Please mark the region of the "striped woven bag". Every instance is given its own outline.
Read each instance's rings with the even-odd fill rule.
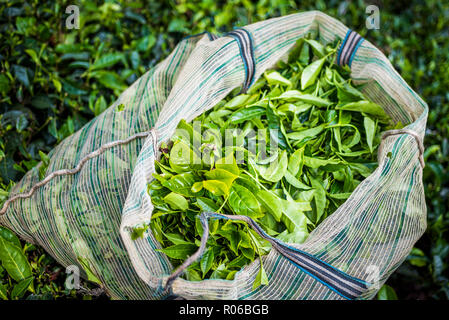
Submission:
[[[38,244],[64,266],[76,265],[84,277],[97,280],[113,299],[159,299],[174,295],[189,299],[371,299],[391,274],[403,261],[426,228],[426,209],[422,181],[423,141],[428,111],[426,103],[409,87],[377,48],[336,20],[318,11],[310,11],[267,20],[246,26],[219,37],[205,33],[183,39],[167,58],[145,74],[123,93],[113,105],[51,151],[45,179],[39,180],[38,167],[28,172],[16,186],[0,212],[0,223],[12,229],[25,240]],[[252,286],[260,265],[257,260],[237,273],[234,280],[208,280],[191,282],[178,277],[165,255],[155,250],[160,246],[149,230],[140,240],[131,240],[131,229],[151,220],[152,206],[146,185],[151,181],[159,144],[169,139],[181,119],[191,120],[212,107],[238,86],[244,91],[267,70],[286,57],[298,39],[307,35],[315,36],[324,43],[342,39],[336,63],[349,66],[354,83],[363,85],[363,93],[371,100],[381,105],[392,118],[407,125],[404,129],[385,132],[378,155],[379,167],[358,186],[347,201],[312,232],[302,245],[287,244],[270,238],[250,220],[246,221],[273,244],[271,252],[262,258],[270,283],[253,290]],[[231,218],[211,213],[204,213],[201,218],[205,226],[208,217]]]

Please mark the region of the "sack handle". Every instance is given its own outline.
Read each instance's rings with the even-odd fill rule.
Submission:
[[[233,38],[236,40],[239,47],[240,53],[245,70],[245,78],[242,89],[240,93],[246,93],[248,89],[253,83],[255,79],[256,69],[256,61],[255,57],[253,40],[250,32],[244,28],[239,28],[225,34],[224,36],[228,36]]]
[[[358,33],[350,29],[349,29],[346,34],[345,38],[339,48],[336,61],[337,65],[342,66],[347,65],[351,68],[352,61],[357,51],[361,44],[365,40]]]
[[[203,255],[209,235],[208,218],[214,218],[243,221],[247,223],[255,232],[263,238],[271,243],[273,248],[294,265],[319,282],[346,299],[355,299],[361,296],[368,288],[371,285],[365,281],[351,276],[337,269],[325,262],[299,249],[284,243],[279,240],[268,235],[254,220],[249,217],[241,215],[228,215],[211,212],[202,212],[199,217],[203,228],[203,233],[199,249],[191,256],[168,277],[165,284],[165,290],[168,290],[175,280],[193,263]]]
[[[11,203],[19,199],[24,199],[32,197],[36,190],[45,185],[58,176],[73,175],[81,171],[84,165],[90,160],[97,157],[102,154],[106,151],[117,146],[124,145],[129,143],[138,138],[146,138],[151,135],[153,141],[153,145],[155,156],[157,155],[157,151],[158,135],[156,128],[152,128],[148,130],[150,131],[140,132],[135,134],[125,139],[121,140],[116,140],[105,144],[93,151],[83,157],[74,168],[70,169],[62,169],[55,171],[48,175],[42,180],[38,182],[31,187],[28,192],[19,193],[10,198],[6,201],[4,203],[0,210],[0,216],[4,215]]]
[[[383,133],[381,139],[383,140],[390,136],[397,135],[406,134],[410,135],[414,137],[417,143],[419,154],[418,159],[419,157],[420,164],[423,169],[425,167],[424,156],[423,158],[424,151],[424,147],[422,139],[420,135],[414,131],[413,130],[404,128],[405,129],[398,129],[386,131]],[[379,148],[379,154],[381,154],[383,146],[383,144],[381,144]]]

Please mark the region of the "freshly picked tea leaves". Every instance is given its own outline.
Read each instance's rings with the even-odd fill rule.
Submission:
[[[204,211],[248,216],[254,220],[271,236],[288,243],[302,243],[313,229],[343,203],[363,179],[370,175],[377,165],[376,154],[381,132],[392,127],[393,123],[381,107],[368,99],[351,82],[348,68],[341,68],[334,63],[337,46],[324,45],[314,40],[300,39],[288,58],[288,63],[280,62],[276,70],[267,71],[245,94],[232,93],[225,99],[190,123],[181,121],[170,142],[161,146],[161,158],[156,163],[156,172],[148,188],[154,207],[150,229],[175,268],[198,249],[203,231],[198,216]],[[205,252],[201,258],[187,268],[185,276],[188,280],[217,279],[233,279],[237,272],[257,258],[269,252],[271,245],[243,222],[211,219],[209,223],[210,234]],[[269,283],[260,258],[261,267],[253,287]]]

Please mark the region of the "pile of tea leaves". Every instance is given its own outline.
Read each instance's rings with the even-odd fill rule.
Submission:
[[[154,208],[150,225],[151,231],[161,246],[159,250],[168,256],[175,268],[198,249],[203,231],[198,216],[204,211],[233,215],[245,215],[253,219],[270,235],[286,243],[302,243],[316,226],[330,215],[346,200],[361,181],[372,173],[377,166],[376,155],[382,131],[394,128],[391,120],[379,105],[368,100],[351,82],[348,69],[334,64],[338,44],[324,45],[315,40],[302,38],[298,41],[286,62],[280,62],[275,70],[268,71],[252,85],[248,93],[240,94],[235,90],[213,108],[188,123],[183,120],[169,142],[162,144],[160,160],[155,162],[156,172],[148,187]],[[207,279],[233,279],[237,272],[257,258],[269,252],[271,246],[243,222],[218,219],[210,219],[209,224],[210,233],[205,254],[185,271],[185,278],[192,281]],[[260,258],[260,269],[253,288],[269,283]],[[148,226],[134,230],[134,238],[140,237]]]

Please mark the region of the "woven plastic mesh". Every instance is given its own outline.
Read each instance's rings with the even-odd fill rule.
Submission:
[[[146,189],[154,171],[154,143],[169,140],[181,118],[189,121],[211,108],[245,80],[245,69],[236,39],[225,36],[212,40],[205,34],[184,39],[167,58],[143,76],[124,92],[113,105],[51,151],[47,176],[62,169],[76,170],[52,177],[46,184],[34,190],[31,196],[11,201],[5,215],[0,216],[0,223],[12,229],[26,240],[40,245],[64,266],[76,265],[91,272],[98,278],[109,295],[116,299],[157,299],[166,297],[160,287],[173,269],[166,255],[154,250],[161,247],[148,230],[142,239],[131,240],[130,229],[150,221],[153,206]],[[403,261],[426,228],[426,210],[417,142],[412,135],[403,134],[390,136],[384,139],[378,155],[379,168],[360,184],[345,203],[313,231],[303,244],[295,246],[355,278],[374,284],[359,298],[370,299],[391,274]],[[340,295],[287,260],[274,249],[262,259],[270,284],[253,290],[252,285],[260,266],[257,260],[237,273],[234,280],[209,280],[190,282],[179,278],[173,282],[172,293],[190,299],[344,299]],[[381,105],[392,118],[405,124],[423,139],[428,111],[426,103],[409,87],[379,50],[365,40],[354,54],[351,66],[351,77],[356,84],[363,84],[363,92],[373,101]],[[317,35],[323,43],[345,38],[348,28],[336,20],[318,11],[311,11],[268,20],[243,27],[252,35],[257,78],[279,61],[286,58],[298,39],[308,34]],[[14,188],[10,198],[29,192],[39,181],[38,169],[33,169]],[[154,126],[158,141],[148,132]]]

